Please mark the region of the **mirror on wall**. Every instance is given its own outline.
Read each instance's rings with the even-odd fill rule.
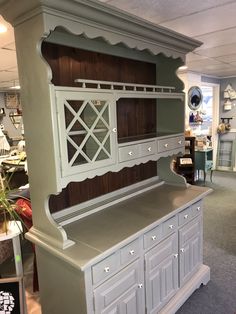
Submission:
[[[196,86],[193,86],[189,89],[188,94],[188,105],[190,109],[194,111],[199,109],[202,103],[203,97],[202,91],[201,91],[200,87]]]

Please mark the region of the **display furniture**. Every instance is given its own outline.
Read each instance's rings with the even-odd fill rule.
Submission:
[[[81,314],[122,313],[175,313],[196,288],[210,280],[210,269],[202,263],[202,200],[211,190],[205,187],[190,186],[183,177],[175,173],[171,167],[173,158],[185,152],[184,127],[184,101],[183,84],[176,75],[177,68],[184,63],[186,53],[199,46],[199,42],[120,11],[97,1],[53,1],[39,0],[19,2],[12,0],[1,7],[3,16],[14,25],[20,78],[31,198],[33,211],[33,226],[25,236],[36,245],[40,297],[43,313],[57,314],[77,312]]]
[[[210,171],[210,179],[212,182],[213,166],[213,149],[211,148],[208,148],[204,149],[196,149],[195,152],[195,169],[197,172],[199,177],[199,171],[203,171],[204,177],[204,182],[205,184],[207,171],[211,170]]]
[[[181,175],[183,175],[188,183],[193,184],[194,184],[195,180],[195,137],[185,137],[185,148],[184,155],[176,158],[176,172]]]

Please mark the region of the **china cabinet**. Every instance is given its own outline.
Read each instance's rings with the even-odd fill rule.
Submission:
[[[36,246],[42,312],[52,314],[69,313],[92,314],[119,313],[123,314],[150,313],[174,313],[199,286],[209,281],[210,269],[202,263],[202,199],[211,191],[207,187],[190,186],[183,177],[175,173],[171,166],[173,158],[185,152],[184,129],[184,101],[183,84],[176,75],[177,68],[184,63],[186,53],[199,46],[200,42],[155,25],[94,0],[46,0],[20,1],[2,2],[1,11],[5,19],[14,25],[19,72],[20,78],[31,196],[33,211],[33,226],[26,235]]]

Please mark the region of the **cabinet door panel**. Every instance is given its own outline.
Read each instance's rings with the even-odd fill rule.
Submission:
[[[178,265],[177,250],[178,252],[177,243],[177,235],[178,234],[174,233],[165,240],[156,246],[145,255],[146,269],[146,289],[147,309],[147,313],[154,314],[163,307],[166,303],[175,293],[178,287]]]
[[[139,259],[108,280],[103,284],[94,290],[95,313],[99,314],[104,312],[105,313],[110,313],[109,310],[110,308],[112,312],[116,306],[119,310],[119,313],[131,313],[129,314],[135,313],[140,314],[144,313],[144,299],[143,276],[143,272],[141,269]],[[138,310],[134,312],[128,309],[134,309],[135,308]],[[125,310],[120,312],[121,308],[127,309]]]
[[[198,217],[180,229],[179,234],[180,244],[179,242],[180,252],[179,256],[180,268],[180,287],[188,280],[198,267],[202,261],[202,239],[201,232],[202,228],[201,217]]]
[[[59,143],[61,158],[61,169],[63,177],[73,175],[77,172],[83,172],[105,166],[109,164],[114,164],[116,160],[116,155],[114,150],[116,138],[115,106],[115,101],[111,93],[86,93],[75,90],[70,90],[59,88],[56,92],[58,120]]]

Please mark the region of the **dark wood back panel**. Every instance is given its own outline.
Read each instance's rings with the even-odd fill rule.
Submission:
[[[44,42],[42,45],[42,53],[52,70],[52,84],[59,86],[77,86],[74,80],[79,78],[84,79],[104,80],[111,81],[145,84],[155,84],[156,80],[156,69],[155,64],[104,54]],[[80,182],[74,182],[69,184],[59,195],[50,197],[49,205],[52,213],[60,210],[116,190],[152,177],[156,175],[156,162],[150,162],[129,168],[124,168],[120,172],[114,173],[110,172],[102,176]],[[119,99],[117,107],[118,131],[118,138],[146,134],[155,132],[156,126],[156,104],[154,99]]]

